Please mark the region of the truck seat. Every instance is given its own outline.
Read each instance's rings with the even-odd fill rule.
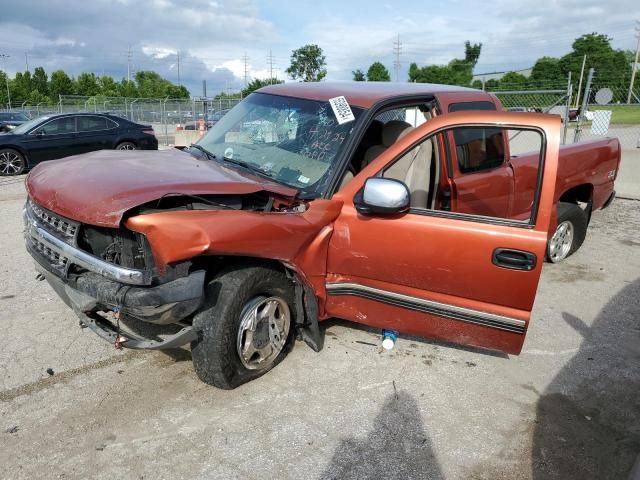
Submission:
[[[425,209],[429,207],[428,202],[428,190],[430,181],[433,146],[432,141],[428,140],[411,149],[385,171],[384,177],[396,179],[404,182],[409,187],[411,198],[411,207]]]
[[[378,145],[374,145],[368,148],[364,156],[362,167],[363,168],[370,164],[373,160],[383,152],[400,138],[402,134],[405,134],[413,128],[409,123],[398,120],[392,120],[383,125],[381,140],[383,142]]]

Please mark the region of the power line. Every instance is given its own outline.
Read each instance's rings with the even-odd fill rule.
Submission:
[[[402,44],[400,41],[400,36],[398,33],[397,39],[398,40],[394,42],[393,52],[394,50],[395,58],[394,65],[396,78],[396,82],[400,81],[399,80],[400,70],[401,66],[400,57],[401,52]]]

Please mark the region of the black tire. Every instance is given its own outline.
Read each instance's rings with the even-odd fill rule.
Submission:
[[[137,149],[137,145],[133,142],[129,141],[125,141],[120,143],[114,148],[117,150],[135,150]]]
[[[8,148],[5,148],[0,150],[0,175],[7,176],[19,175],[23,173],[27,166],[25,156],[16,150]]]
[[[232,389],[265,374],[283,360],[293,346],[295,325],[294,290],[292,282],[288,280],[283,272],[266,266],[256,266],[238,265],[222,273],[209,283],[206,290],[206,306],[194,317],[193,325],[198,334],[198,340],[192,342],[192,361],[198,377],[204,382],[222,389]],[[258,369],[250,369],[246,367],[240,357],[237,344],[242,315],[245,308],[252,300],[261,297],[278,297],[284,300],[289,307],[290,319],[288,333],[284,347],[270,364]]]
[[[552,263],[559,263],[570,256],[579,249],[585,240],[589,218],[586,212],[576,204],[563,202],[559,202],[557,206],[558,225],[556,230],[548,242],[547,247],[547,260]],[[569,223],[572,230],[572,238],[568,250],[560,254],[556,251],[553,251],[552,243],[561,226],[565,222]]]

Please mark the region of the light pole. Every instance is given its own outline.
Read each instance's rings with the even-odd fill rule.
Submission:
[[[8,74],[6,66],[6,59],[10,57],[9,55],[4,54],[0,54],[0,57],[2,57],[4,62],[4,69],[6,84],[7,93],[8,101],[8,110],[11,110],[11,102],[9,85],[9,81]]]

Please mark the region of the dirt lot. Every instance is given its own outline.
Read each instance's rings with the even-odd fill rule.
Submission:
[[[563,265],[546,265],[524,351],[519,357],[488,354],[413,338],[401,338],[392,353],[380,351],[377,333],[338,322],[328,323],[326,348],[318,355],[299,342],[286,360],[267,376],[233,391],[218,391],[199,382],[192,370],[189,352],[119,352],[85,329],[45,283],[35,281],[32,264],[23,247],[21,217],[24,193],[21,179],[0,179],[0,327],[0,478],[128,479],[159,478],[325,479],[364,478],[477,479],[626,479],[640,448],[640,202],[617,200],[607,211],[595,214],[585,246]]]

